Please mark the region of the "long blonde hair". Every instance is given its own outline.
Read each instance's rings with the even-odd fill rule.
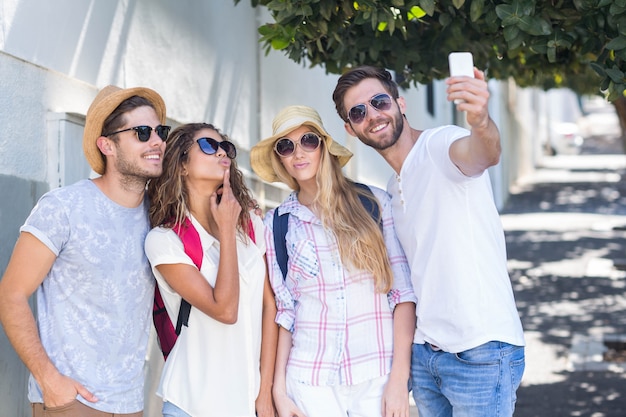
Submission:
[[[372,199],[368,193],[360,188],[344,176],[337,158],[329,153],[322,139],[320,165],[316,174],[317,194],[314,200],[323,225],[332,230],[337,239],[341,258],[344,264],[350,264],[359,269],[369,271],[373,276],[377,292],[386,293],[391,289],[393,281],[393,274],[390,263],[380,224],[374,220],[361,202],[359,195]],[[272,152],[272,165],[278,177],[293,190],[299,191],[300,187],[295,179],[288,174],[276,153]],[[378,200],[374,197],[372,203],[379,206],[378,212],[382,214]]]

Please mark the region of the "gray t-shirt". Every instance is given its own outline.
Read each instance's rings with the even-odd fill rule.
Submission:
[[[58,256],[37,292],[37,318],[40,335],[44,348],[59,371],[81,383],[98,398],[98,402],[90,403],[79,396],[79,400],[95,409],[111,413],[133,413],[144,409],[144,379],[143,370],[150,328],[154,286],[154,279],[144,251],[144,241],[149,228],[146,202],[136,208],[125,208],[113,202],[90,180],[82,180],[73,185],[53,190],[43,195],[20,230],[35,236]],[[41,390],[31,374],[29,385],[29,401],[43,403]]]

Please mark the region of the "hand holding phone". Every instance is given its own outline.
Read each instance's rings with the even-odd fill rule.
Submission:
[[[474,70],[473,57],[470,52],[451,52],[448,57],[449,62],[450,76],[466,76],[474,78]],[[455,99],[454,102],[456,104],[462,103],[464,100]]]

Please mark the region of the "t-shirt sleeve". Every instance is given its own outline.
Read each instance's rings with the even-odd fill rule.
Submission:
[[[26,232],[30,233],[38,239],[52,251],[57,257],[68,240],[70,235],[70,225],[68,217],[68,213],[62,202],[51,193],[47,193],[42,196],[31,212],[25,223],[20,229],[21,232]]]
[[[195,266],[190,257],[185,253],[183,243],[173,230],[160,227],[151,230],[148,234],[145,241],[145,251],[149,261],[153,269],[158,265],[167,264],[174,264],[181,263]]]
[[[450,157],[450,147],[452,143],[459,139],[470,135],[470,131],[461,127],[450,125],[427,131],[429,134],[424,138],[428,149],[428,153],[437,167],[449,178],[456,181],[461,180],[465,180],[468,178],[453,162]]]

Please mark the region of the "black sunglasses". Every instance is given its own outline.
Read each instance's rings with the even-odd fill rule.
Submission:
[[[289,138],[285,137],[280,139],[275,143],[274,148],[275,152],[280,156],[285,157],[291,156],[295,151],[297,145],[299,144],[304,151],[308,152],[312,152],[316,150],[320,145],[320,137],[316,134],[312,132],[304,133],[298,142],[295,142]]]
[[[218,141],[215,139],[208,137],[203,137],[196,140],[202,152],[208,155],[212,155],[216,153],[218,148],[222,148],[226,154],[229,159],[235,159],[237,154],[236,147],[232,142],[226,141]]]
[[[375,109],[381,111],[385,111],[390,109],[392,104],[392,98],[388,94],[382,93],[376,95],[369,100],[369,104]],[[348,114],[348,118],[350,122],[354,124],[358,124],[362,122],[365,118],[367,113],[367,104],[359,104],[354,106],[349,110]]]
[[[138,139],[142,142],[147,142],[151,135],[153,128],[149,126],[143,125],[121,130],[102,135],[108,137],[120,133],[132,130],[136,132]],[[164,141],[167,139],[171,126],[159,125],[154,129],[159,137]]]

